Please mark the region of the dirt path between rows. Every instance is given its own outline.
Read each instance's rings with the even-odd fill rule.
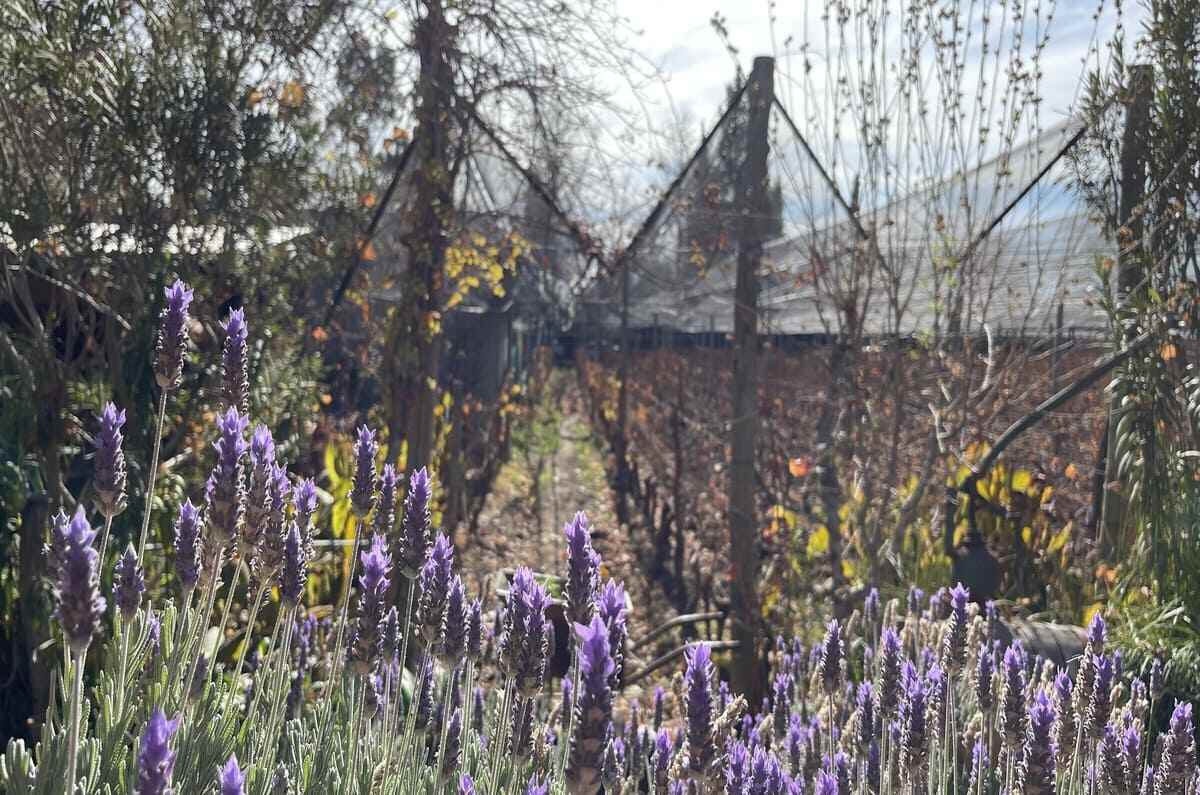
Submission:
[[[623,581],[634,606],[629,619],[631,638],[638,638],[673,614],[657,586],[646,577],[634,545],[616,524],[611,490],[606,479],[602,443],[593,434],[582,403],[574,373],[563,370],[552,374],[542,397],[527,422],[535,429],[530,434],[527,427],[518,434],[511,459],[502,468],[481,514],[478,534],[472,538],[460,535],[457,542],[463,575],[469,591],[490,597],[490,578],[500,569],[526,565],[539,572],[565,574],[567,551],[562,528],[580,509],[586,513],[594,532],[594,543],[603,560],[602,575]],[[637,696],[638,689],[630,689],[626,696]],[[486,608],[495,607],[494,597]]]

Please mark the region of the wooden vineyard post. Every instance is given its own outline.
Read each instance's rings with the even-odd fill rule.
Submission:
[[[756,495],[755,456],[758,425],[758,273],[761,262],[767,212],[767,167],[769,115],[773,102],[773,58],[757,57],[754,62],[746,97],[748,112],[745,156],[737,176],[736,197],[740,212],[734,315],[734,351],[731,436],[732,457],[729,480],[729,511],[730,555],[733,571],[731,615],[733,639],[739,644],[735,652],[732,679],[735,690],[744,694],[750,704],[760,704],[765,690],[765,673],[759,648],[762,622],[757,592],[758,566],[758,520],[755,508]]]

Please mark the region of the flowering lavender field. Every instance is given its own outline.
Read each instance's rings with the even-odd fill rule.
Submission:
[[[54,516],[47,552],[64,652],[57,690],[34,748],[14,739],[0,761],[0,784],[7,793],[254,793],[686,793],[1027,793],[1171,795],[1199,790],[1191,704],[1175,704],[1167,730],[1155,735],[1154,707],[1165,699],[1161,666],[1131,672],[1107,645],[1104,619],[1091,621],[1085,654],[1067,671],[998,639],[994,606],[975,604],[963,587],[884,603],[875,589],[846,621],[831,620],[810,649],[800,640],[776,640],[768,700],[753,706],[727,688],[706,644],[691,646],[683,669],[645,705],[621,695],[628,620],[623,586],[602,576],[587,517],[578,513],[563,531],[568,563],[562,597],[574,634],[569,673],[556,683],[546,675],[553,630],[550,594],[529,568],[519,568],[496,615],[464,589],[450,538],[432,527],[430,505],[437,485],[423,468],[403,478],[390,463],[377,468],[379,452],[372,430],[358,430],[351,506],[365,532],[356,534],[351,589],[333,616],[318,621],[304,606],[317,503],[314,482],[294,477],[276,457],[271,433],[246,417],[246,319],[236,310],[224,325],[222,412],[215,425],[212,468],[199,504],[183,502],[161,593],[148,592],[143,567],[152,500],[147,497],[139,539],[117,558],[111,593],[101,592],[101,567],[113,518],[127,509],[122,410],[106,406],[96,438],[94,505]],[[270,635],[246,643],[231,671],[210,663],[208,637],[228,626],[230,598],[217,610],[218,593],[246,576],[251,589],[249,629],[266,606],[276,615]],[[180,383],[191,291],[178,281],[168,292],[155,357],[161,428],[168,396]]]

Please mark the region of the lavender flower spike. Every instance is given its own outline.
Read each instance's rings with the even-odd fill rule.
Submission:
[[[597,615],[589,626],[576,625],[579,642],[580,687],[575,699],[575,728],[571,738],[566,776],[568,792],[574,795],[594,795],[601,785],[604,753],[611,734],[612,695],[608,682],[614,666],[609,648],[607,627]]]
[[[221,325],[226,334],[222,352],[222,396],[226,408],[235,408],[244,415],[249,410],[248,393],[249,389],[248,378],[247,345],[248,330],[245,322],[243,309],[239,308],[231,311],[228,320]]]
[[[453,571],[454,550],[452,543],[446,535],[439,533],[428,558],[422,566],[420,580],[420,597],[417,610],[417,621],[421,629],[421,633],[430,649],[435,646],[441,634],[443,617],[445,613]]]
[[[362,572],[359,579],[360,591],[357,618],[353,635],[350,640],[354,670],[361,675],[367,674],[379,645],[380,624],[384,615],[386,598],[390,583],[389,576],[392,564],[384,540],[375,535],[369,550],[362,552],[360,558]]]
[[[404,509],[397,561],[401,573],[411,581],[417,578],[429,552],[431,541],[431,524],[430,511],[431,483],[426,470],[423,466],[411,475],[404,503]]]
[[[826,693],[831,695],[838,691],[841,683],[844,660],[844,643],[839,622],[835,619],[829,622],[821,648],[820,665],[821,677]]]
[[[446,604],[438,646],[438,656],[449,668],[459,662],[466,652],[468,627],[467,606],[465,602],[465,592],[461,577],[455,575],[451,581]]]
[[[587,625],[594,614],[599,587],[599,570],[601,559],[592,546],[590,527],[585,513],[579,511],[564,528],[568,549],[568,573],[566,587],[567,613],[569,622]]]
[[[142,595],[146,589],[144,574],[131,543],[118,561],[114,570],[114,600],[124,622],[128,623],[134,618],[141,603]]]
[[[357,428],[357,437],[354,445],[355,467],[353,478],[353,484],[350,494],[351,505],[360,520],[365,518],[371,511],[375,504],[377,479],[375,459],[378,453],[378,445],[375,439],[375,432],[364,425]]]
[[[1162,750],[1156,766],[1153,781],[1153,795],[1171,795],[1184,792],[1195,761],[1195,749],[1192,705],[1188,703],[1177,703],[1171,716],[1169,729],[1162,742]]]
[[[626,595],[623,584],[608,579],[601,592],[596,609],[608,628],[610,646],[615,666],[610,685],[618,689],[623,669],[623,655],[628,633],[626,618]]]
[[[472,777],[469,774],[463,773],[459,779],[458,790],[459,795],[475,795],[475,789]]]
[[[1055,721],[1055,711],[1044,691],[1039,691],[1029,712],[1026,734],[1018,768],[1019,790],[1028,795],[1052,795],[1055,791],[1055,776],[1056,770],[1052,745],[1052,728]]]
[[[969,600],[969,592],[960,582],[950,591],[951,611],[949,622],[949,628],[946,634],[943,651],[944,665],[952,674],[959,672],[966,663],[967,653],[967,626],[968,622],[967,607]]]
[[[95,458],[93,482],[96,509],[106,518],[111,519],[124,511],[126,506],[126,465],[123,450],[123,437],[121,430],[126,420],[126,411],[117,409],[110,401],[103,408],[100,420],[100,428],[95,439]]]
[[[170,748],[170,741],[179,726],[179,719],[167,720],[161,708],[155,707],[141,739],[138,761],[137,779],[134,791],[136,795],[170,795],[175,758],[175,754]]]
[[[217,421],[219,437],[213,446],[217,453],[217,462],[206,484],[206,501],[211,540],[214,546],[214,553],[223,551],[237,535],[244,515],[243,459],[249,446],[243,437],[249,421],[231,406]]]
[[[714,675],[709,646],[698,643],[689,650],[684,678],[688,772],[691,777],[704,780],[714,751],[711,740],[713,716],[713,702],[711,684]]]
[[[62,627],[66,641],[76,654],[83,654],[94,635],[100,631],[107,601],[99,593],[98,554],[92,545],[96,535],[88,523],[82,506],[78,506],[68,528],[64,548],[55,552],[59,565],[56,593],[58,604],[55,615]]]
[[[185,602],[197,583],[199,574],[199,547],[201,527],[201,518],[199,510],[190,500],[186,500],[181,506],[175,526],[174,551],[175,573],[183,593]]]
[[[183,360],[186,342],[186,328],[188,320],[188,309],[193,297],[193,291],[183,282],[177,279],[166,291],[167,302],[160,316],[160,323],[156,345],[154,370],[158,386],[166,391],[177,389],[181,381]]]
[[[399,477],[393,465],[389,463],[383,466],[379,481],[379,495],[373,523],[373,529],[375,534],[381,535],[390,540],[393,534],[396,515],[396,491],[399,481]]]
[[[316,511],[318,503],[317,490],[315,483],[312,479],[306,478],[298,483],[293,493],[294,517],[299,528],[306,551],[306,557],[312,558],[312,518]]]
[[[284,603],[294,606],[299,605],[305,590],[307,579],[307,561],[306,552],[297,523],[293,520],[289,525],[284,547],[284,560],[279,583]]]
[[[466,653],[468,658],[477,662],[483,655],[483,640],[482,605],[480,599],[475,599],[470,603],[467,613],[467,636]]]
[[[221,795],[244,795],[245,778],[240,768],[235,754],[231,754],[225,765],[220,769],[218,778]]]

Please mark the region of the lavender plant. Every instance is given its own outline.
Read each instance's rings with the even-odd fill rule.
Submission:
[[[560,683],[548,682],[552,597],[531,569],[518,568],[504,597],[495,639],[486,638],[483,602],[469,594],[456,568],[453,542],[431,526],[432,479],[425,469],[409,474],[397,528],[398,473],[386,462],[377,477],[375,436],[365,427],[357,432],[355,485],[350,500],[367,548],[355,551],[351,593],[322,621],[304,603],[312,537],[322,532],[313,482],[295,478],[275,457],[268,430],[259,427],[247,441],[243,398],[231,392],[216,427],[212,474],[203,488],[203,509],[185,499],[178,516],[164,592],[149,594],[142,556],[132,544],[113,566],[112,615],[101,592],[96,536],[83,505],[53,518],[47,555],[55,583],[57,628],[66,650],[59,688],[33,748],[13,740],[0,759],[0,790],[17,795],[74,792],[149,795],[188,793],[485,793],[820,793],[824,795],[1188,794],[1198,786],[1191,705],[1176,705],[1167,731],[1155,745],[1149,700],[1164,698],[1161,667],[1150,667],[1147,683],[1136,679],[1106,645],[1106,626],[1099,619],[1089,628],[1086,651],[1073,673],[1038,660],[1018,643],[1003,649],[994,642],[995,610],[975,606],[962,586],[885,605],[870,591],[860,613],[828,624],[816,646],[780,638],[771,654],[770,699],[753,710],[722,681],[721,660],[705,642],[691,645],[671,689],[649,690],[646,704],[626,687],[629,621],[623,584],[600,580],[600,561],[582,513],[566,527],[565,612],[572,620],[570,674]],[[256,588],[237,665],[227,672],[208,638],[226,636],[230,617],[213,604],[217,583],[249,562]],[[108,521],[124,499],[118,408],[105,407],[96,458],[96,514]],[[164,394],[178,385],[188,291],[172,292],[155,362]],[[230,340],[246,321],[239,314],[225,325]]]

